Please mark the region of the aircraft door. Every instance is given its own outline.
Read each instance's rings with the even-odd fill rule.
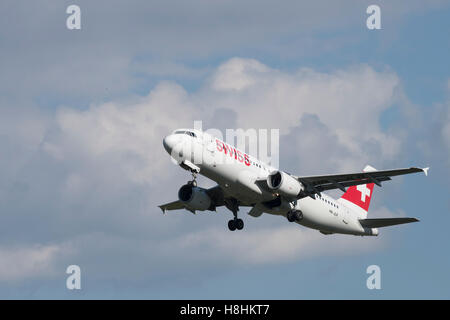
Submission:
[[[346,208],[344,208],[339,212],[343,223],[347,225],[349,223],[349,219],[350,213],[348,209]]]
[[[213,138],[209,138],[208,141],[205,141],[206,147],[206,151],[204,155],[205,160],[206,164],[211,165],[214,167],[216,167],[216,146],[215,142]]]

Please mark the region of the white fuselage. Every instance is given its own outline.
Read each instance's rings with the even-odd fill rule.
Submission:
[[[277,193],[258,186],[254,181],[267,179],[268,175],[277,169],[261,162],[257,159],[206,133],[195,131],[197,137],[192,137],[187,135],[173,134],[166,137],[164,145],[173,158],[180,162],[184,161],[199,169],[200,174],[218,183],[226,195],[236,198],[244,205],[253,206],[263,212],[284,216],[291,210],[301,210],[303,217],[298,223],[307,227],[319,230],[324,233],[337,233],[359,235],[378,235],[378,229],[362,227],[358,220],[366,218],[365,213],[354,209],[343,200],[336,200],[323,193],[315,199],[307,197],[292,202],[286,201],[280,207],[270,208],[263,203],[277,198]]]

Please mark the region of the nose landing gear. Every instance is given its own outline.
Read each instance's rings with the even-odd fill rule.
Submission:
[[[192,180],[187,182],[188,185],[191,185],[195,187],[197,186],[197,182],[196,180],[197,176],[197,172],[193,171],[191,171],[192,176]]]

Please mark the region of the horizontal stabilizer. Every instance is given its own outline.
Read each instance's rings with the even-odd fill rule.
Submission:
[[[415,218],[381,218],[377,219],[363,219],[359,220],[361,226],[369,228],[375,228],[384,227],[402,224],[414,222],[418,222],[419,220]]]

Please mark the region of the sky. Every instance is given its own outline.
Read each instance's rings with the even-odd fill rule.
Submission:
[[[0,296],[4,299],[363,299],[450,299],[450,259],[448,254],[450,215],[449,185],[450,177],[450,1],[229,1],[45,1],[4,1],[0,3]],[[193,215],[185,210],[162,215],[157,205],[175,200],[180,186],[190,179],[189,173],[173,165],[162,145],[162,138],[177,128],[193,126],[200,119],[204,128],[280,129],[280,168],[297,175],[307,175],[361,171],[368,163],[379,170],[415,166],[430,167],[428,178],[421,174],[398,177],[374,190],[369,217],[418,217],[420,223],[381,229],[379,237],[327,236],[268,214],[254,219],[243,208],[239,213],[246,223],[243,231],[230,233],[226,225],[232,214],[225,209]],[[77,264],[81,270],[81,290],[66,289],[66,267]],[[376,3],[381,9],[381,30],[370,30],[366,27],[367,7]],[[81,8],[81,30],[66,29],[67,7],[74,4]],[[381,271],[381,290],[368,290],[366,268],[377,264]],[[199,177],[199,186],[213,186],[213,182]]]

